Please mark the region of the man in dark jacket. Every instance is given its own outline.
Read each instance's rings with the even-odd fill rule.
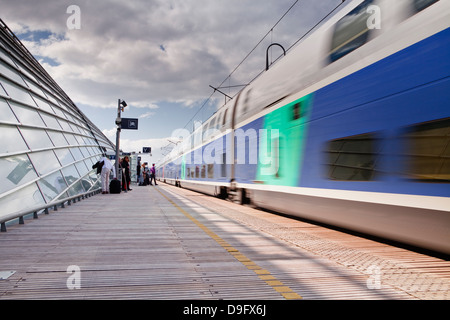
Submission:
[[[122,167],[125,171],[125,177],[122,188],[124,188],[121,190],[127,191],[127,190],[131,191],[130,185],[131,181],[130,170],[129,157],[127,156],[125,156],[121,164]]]

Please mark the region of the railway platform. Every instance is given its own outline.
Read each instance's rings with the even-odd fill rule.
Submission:
[[[399,300],[448,300],[450,296],[450,261],[322,227],[317,225],[211,197],[160,183],[156,186],[135,187],[127,193],[98,195],[34,219],[26,219],[24,225],[9,225],[7,233],[0,233],[0,300],[35,299],[54,300],[138,299],[155,300]]]

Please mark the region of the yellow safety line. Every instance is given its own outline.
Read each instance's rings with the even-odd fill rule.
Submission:
[[[259,266],[243,254],[238,250],[229,244],[215,233],[208,228],[166,196],[158,188],[154,188],[175,207],[221,246],[236,259],[240,262],[246,267],[256,273],[259,278],[264,281],[270,286],[277,292],[283,296],[284,298],[289,300],[302,299],[302,297],[280,281],[275,278],[269,271]]]

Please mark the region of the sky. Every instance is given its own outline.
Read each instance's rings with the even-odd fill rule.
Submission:
[[[170,147],[174,130],[182,128],[192,130],[195,121],[205,121],[220,107],[225,103],[225,97],[211,88],[221,86],[221,91],[233,96],[261,72],[265,69],[265,56],[267,47],[272,43],[279,43],[287,49],[299,39],[303,34],[338,5],[342,0],[130,0],[0,0],[0,17],[9,27],[73,101],[111,141],[115,144],[118,99],[125,100],[128,105],[121,117],[139,119],[139,130],[121,130],[120,148],[125,152],[139,152],[144,147],[152,147],[152,157],[147,160],[155,163]],[[276,46],[269,52],[271,61],[276,59],[281,52]],[[293,4],[294,6],[276,27],[272,28]],[[251,51],[249,57],[240,64]]]

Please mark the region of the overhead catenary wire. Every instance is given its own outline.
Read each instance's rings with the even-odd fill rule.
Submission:
[[[290,46],[289,47],[286,51],[287,52],[295,46],[315,29],[339,8],[346,0],[342,0],[340,4],[339,4],[331,11],[319,21],[304,34]],[[249,81],[249,83],[251,83],[263,73],[267,70],[261,70],[254,78]],[[281,54],[276,60],[271,63],[273,63],[277,61],[285,55]]]
[[[285,17],[294,7],[300,0],[296,0],[282,16],[271,28],[261,39],[251,50],[243,59],[232,71],[216,88],[221,88],[222,86],[236,71],[248,58],[258,47],[264,40],[273,30]],[[190,124],[211,99],[214,94],[215,94],[216,90],[214,90],[212,94],[207,98],[199,109],[194,115],[186,124],[184,127],[185,128]]]
[[[233,70],[228,77],[226,77],[218,87],[221,87],[236,71],[248,58],[257,48],[265,39],[273,30],[285,17],[293,8],[300,0],[296,0],[290,7],[283,15],[272,27],[261,39],[254,47],[244,58]]]
[[[224,88],[245,87],[252,82],[262,74],[266,70],[261,70],[256,76],[245,85],[241,85],[222,87],[225,82],[231,78],[231,77],[251,55],[260,45],[273,31],[287,15],[299,2],[301,0],[295,0],[291,6],[287,10],[269,30],[258,42],[244,58],[238,64],[224,80],[214,89]],[[287,52],[307,36],[331,15],[340,7],[341,7],[345,0],[342,0],[340,3],[321,19],[288,48],[286,51]],[[184,127],[186,129],[188,125],[192,122],[208,103],[216,92],[218,90],[214,90],[210,96],[203,102],[201,106],[197,111],[186,124]],[[283,55],[280,55],[273,63],[279,60]]]

